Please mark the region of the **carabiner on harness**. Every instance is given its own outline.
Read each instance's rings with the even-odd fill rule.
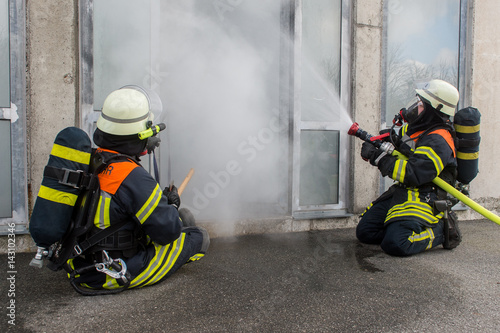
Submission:
[[[95,267],[97,271],[104,273],[115,279],[121,279],[125,285],[128,281],[127,276],[127,267],[125,263],[122,259],[113,259],[109,257],[108,252],[104,250],[102,251],[104,259],[102,263],[95,263]]]

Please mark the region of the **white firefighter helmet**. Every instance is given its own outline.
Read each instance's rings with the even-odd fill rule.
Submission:
[[[161,102],[157,94],[138,86],[130,85],[121,88],[110,93],[106,98],[103,105],[101,114],[97,122],[97,128],[106,133],[116,135],[129,135],[136,134],[147,129],[153,122],[155,113],[161,113]]]
[[[459,99],[459,92],[454,86],[447,82],[439,79],[434,79],[424,84],[421,89],[416,89],[416,93],[421,97],[427,101],[437,110],[445,114],[450,116],[454,116],[455,112]]]

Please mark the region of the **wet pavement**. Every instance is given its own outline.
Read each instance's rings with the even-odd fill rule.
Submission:
[[[63,273],[28,266],[33,254],[19,253],[15,257],[16,272],[13,286],[6,268],[1,271],[2,287],[2,318],[0,325],[0,332],[264,332],[500,332],[500,226],[486,220],[464,222],[460,224],[464,237],[462,244],[452,251],[439,248],[408,258],[391,257],[383,253],[378,246],[360,244],[356,239],[352,228],[323,231],[265,235],[257,235],[213,239],[208,255],[200,261],[186,265],[170,278],[158,285],[107,296],[83,297],[74,291]],[[1,261],[7,268],[8,255],[0,255]],[[9,324],[14,312],[16,326]],[[15,310],[7,308],[13,299]],[[9,290],[15,288],[15,295],[9,296]]]

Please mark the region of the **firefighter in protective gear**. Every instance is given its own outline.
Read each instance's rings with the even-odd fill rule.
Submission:
[[[454,115],[459,96],[457,89],[447,82],[440,80],[432,80],[424,85],[423,89],[417,89],[415,98],[401,114],[406,123],[401,128],[398,135],[394,132],[388,137],[397,149],[408,157],[408,160],[399,159],[384,152],[367,142],[363,144],[361,154],[363,158],[379,168],[382,175],[392,178],[396,183],[377,199],[371,203],[362,215],[356,230],[356,236],[363,243],[380,245],[384,252],[397,256],[408,256],[442,245],[449,249],[456,247],[462,241],[456,220],[456,214],[449,212],[450,233],[446,243],[443,218],[444,212],[436,210],[433,203],[438,200],[446,199],[446,193],[431,182],[437,176],[453,185],[455,181],[457,170],[456,151],[454,143],[455,133],[450,118]]]
[[[155,180],[139,163],[139,156],[143,155],[147,149],[147,140],[139,139],[138,133],[147,129],[152,124],[154,111],[161,111],[161,102],[156,94],[136,86],[126,86],[109,94],[104,103],[93,138],[99,153],[106,158],[112,158],[111,162],[103,172],[99,174],[100,196],[94,219],[94,228],[96,233],[118,223],[126,223],[118,231],[99,242],[91,251],[93,255],[72,259],[69,264],[73,269],[88,266],[90,261],[101,262],[103,254],[114,259],[121,259],[129,274],[129,288],[140,287],[155,284],[167,278],[184,264],[202,258],[208,249],[209,243],[208,233],[203,228],[194,226],[192,219],[188,224],[180,218],[184,211],[189,219],[193,216],[185,209],[179,209],[180,199],[175,186],[161,190],[160,186]],[[124,282],[111,275],[94,270],[82,274],[74,280],[77,284],[93,289],[118,289]]]

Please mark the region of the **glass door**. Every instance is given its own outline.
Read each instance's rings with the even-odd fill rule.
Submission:
[[[294,139],[293,204],[293,216],[297,218],[312,218],[344,215],[346,211],[347,184],[346,179],[348,162],[347,151],[347,132],[350,122],[346,105],[342,101],[345,73],[342,68],[343,62],[342,56],[348,53],[349,49],[342,49],[343,17],[346,13],[341,0],[323,0],[319,1],[299,1],[298,12],[295,13],[295,84]]]

